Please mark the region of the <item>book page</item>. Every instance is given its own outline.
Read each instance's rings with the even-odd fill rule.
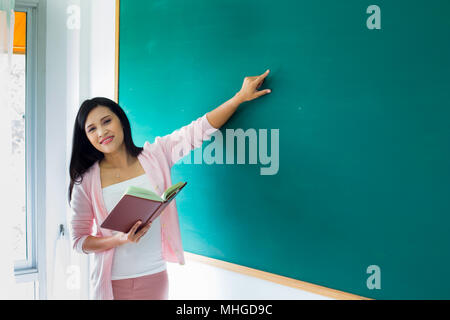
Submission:
[[[177,183],[168,188],[163,194],[162,197],[163,200],[165,200],[169,199],[172,195],[174,193],[181,187],[182,187],[184,183],[182,182],[178,182],[180,183]]]
[[[164,201],[161,197],[152,191],[144,188],[133,186],[129,186],[126,191],[125,194],[143,198],[160,202]]]

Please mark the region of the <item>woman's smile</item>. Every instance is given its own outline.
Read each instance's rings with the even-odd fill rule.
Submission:
[[[109,144],[114,138],[114,136],[109,136],[111,137],[108,137],[100,142],[102,143],[100,144],[104,145]]]

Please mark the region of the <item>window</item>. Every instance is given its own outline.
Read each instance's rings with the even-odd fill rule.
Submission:
[[[13,221],[14,243],[13,249],[16,265],[20,265],[22,268],[28,265],[28,257],[32,256],[30,243],[27,241],[33,238],[30,228],[28,228],[26,206],[26,163],[25,156],[26,152],[25,135],[25,95],[26,83],[25,79],[26,75],[26,12],[15,12],[14,43],[14,48],[10,78],[12,102],[10,111],[12,120],[11,126],[12,132],[12,163],[9,172],[12,176],[13,184],[10,189],[14,205],[12,217]]]
[[[37,176],[40,164],[37,155],[37,144],[40,138],[37,130],[38,126],[36,109],[37,105],[37,75],[36,71],[37,63],[37,1],[16,1],[14,33],[14,47],[10,79],[11,89],[10,93],[12,100],[10,112],[12,121],[11,126],[12,160],[8,173],[12,176],[9,194],[14,205],[11,217],[13,219],[14,265],[17,286],[11,289],[19,299],[36,299],[40,296],[43,289],[39,290],[39,271],[46,272],[41,268],[46,264],[40,264],[38,269],[38,221],[44,219],[38,219]]]

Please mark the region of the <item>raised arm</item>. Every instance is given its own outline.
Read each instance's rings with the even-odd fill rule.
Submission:
[[[193,121],[189,124],[165,136],[155,138],[155,143],[161,145],[170,168],[179,160],[188,154],[192,150],[201,146],[204,141],[210,138],[212,134],[225,124],[243,102],[250,101],[262,96],[272,91],[268,89],[257,91],[269,73],[269,69],[266,72],[258,76],[249,77],[245,77],[241,90],[232,98],[215,109],[205,114],[201,117]]]
[[[263,83],[270,71],[268,69],[266,72],[258,76],[249,77],[245,77],[241,90],[232,98],[213,110],[207,113],[206,115],[209,122],[212,126],[218,129],[223,126],[234,113],[240,105],[244,102],[253,100],[267,94],[271,92],[271,90],[267,89],[259,91],[258,90]]]

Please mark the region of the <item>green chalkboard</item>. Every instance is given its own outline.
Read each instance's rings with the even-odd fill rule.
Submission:
[[[377,0],[379,20],[371,20],[376,11],[366,11],[374,2],[361,0],[255,1],[241,0],[153,1],[121,0],[120,5],[119,102],[129,115],[136,144],[140,145],[182,127],[231,98],[240,88],[244,77],[260,74],[270,67],[271,72],[263,88],[272,88],[272,94],[244,104],[220,130],[223,140],[223,164],[194,164],[194,156],[199,156],[219,138],[215,136],[189,155],[192,164],[180,161],[172,170],[173,181],[188,181],[188,186],[177,199],[184,250],[205,256],[375,299],[450,299],[450,279],[447,275],[450,262],[450,23],[450,0]],[[275,175],[262,175],[261,168],[268,167],[258,155],[256,164],[249,161],[251,138],[246,138],[245,163],[237,164],[237,146],[227,149],[225,142],[227,128],[254,132],[259,142],[267,132],[267,156],[273,150],[271,141],[278,144],[279,167]],[[381,285],[370,289],[367,281],[370,276],[380,276],[369,283]],[[379,266],[379,273],[368,272],[369,266]],[[236,158],[233,164],[226,162],[226,155]],[[273,135],[271,129],[278,129],[278,139]],[[370,29],[377,22],[382,29]]]

